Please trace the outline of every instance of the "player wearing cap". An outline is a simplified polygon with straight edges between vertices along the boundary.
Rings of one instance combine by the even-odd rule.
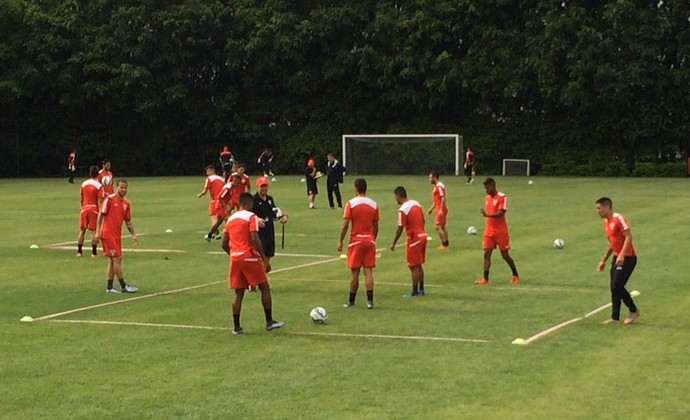
[[[317,179],[319,178],[314,158],[310,158],[307,163],[305,170],[305,176],[306,182],[307,194],[309,198],[309,208],[314,210],[315,206],[315,200],[318,193]]]

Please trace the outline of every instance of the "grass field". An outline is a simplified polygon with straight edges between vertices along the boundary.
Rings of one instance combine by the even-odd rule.
[[[201,239],[208,227],[207,198],[196,199],[204,178],[137,178],[129,179],[135,226],[143,241],[137,252],[125,250],[124,267],[126,280],[141,289],[137,295],[105,295],[105,259],[75,258],[79,205],[79,187],[60,180],[0,180],[0,221],[3,238],[0,248],[0,378],[0,418],[371,418],[509,418],[513,419],[596,418],[687,418],[690,413],[687,346],[690,341],[690,285],[688,281],[688,179],[535,178],[532,186],[523,178],[497,178],[499,190],[508,194],[513,256],[524,282],[510,286],[510,270],[495,254],[490,287],[473,286],[482,269],[481,235],[485,221],[479,214],[484,195],[481,179],[468,187],[462,178],[443,177],[449,191],[451,250],[436,251],[439,242],[430,217],[426,226],[432,238],[425,267],[428,296],[414,300],[402,299],[410,284],[403,251],[383,251],[376,270],[376,310],[367,311],[361,293],[356,308],[346,310],[348,271],[336,248],[342,214],[328,209],[323,180],[316,210],[308,210],[303,183],[286,175],[271,186],[271,193],[290,218],[271,276],[275,318],[287,322],[283,329],[270,333],[263,330],[263,315],[257,295],[248,295],[243,312],[244,337],[230,334],[232,294],[227,287],[228,260],[217,241],[210,244]],[[628,287],[639,292],[640,321],[632,326],[605,326],[606,309],[524,346],[510,344],[515,338],[528,338],[558,324],[581,317],[609,302],[608,275],[594,270],[607,245],[601,222],[594,210],[594,200],[606,194],[631,223],[640,261]],[[391,190],[401,183],[425,208],[430,205],[431,187],[425,177],[368,177],[370,195],[382,208],[378,248],[388,248],[394,234],[397,207]],[[330,311],[327,325],[313,325],[307,314],[317,304]],[[353,195],[351,176],[342,189],[347,198]],[[30,323],[18,322],[25,315],[48,318]],[[566,241],[563,251],[552,248],[555,237]],[[464,234],[471,224],[480,230],[476,237]],[[123,239],[124,247],[131,248],[131,238]],[[61,315],[64,311],[95,307]]]

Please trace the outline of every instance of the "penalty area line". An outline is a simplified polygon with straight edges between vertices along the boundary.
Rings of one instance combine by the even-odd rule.
[[[36,321],[48,320],[62,316],[84,311],[109,306],[150,298],[171,294],[187,291],[219,284],[223,283],[227,283],[227,280],[220,280],[199,285],[191,286],[183,288],[165,291],[118,300],[69,310],[43,316],[33,319]],[[271,271],[271,273],[276,273],[322,264],[329,262],[340,261],[340,258],[331,258],[333,259],[313,262],[284,268]]]
[[[477,343],[491,343],[491,340],[448,337],[420,336],[389,335],[379,334],[332,333],[318,332],[293,332],[287,331],[284,333],[288,335],[309,336],[320,336],[344,338],[386,339],[399,340],[432,341],[458,342]],[[122,321],[93,320],[50,320],[50,322],[73,324],[107,325],[118,326],[131,326],[157,328],[191,329],[204,330],[231,331],[230,327],[217,327],[200,325],[178,324],[153,323]]]

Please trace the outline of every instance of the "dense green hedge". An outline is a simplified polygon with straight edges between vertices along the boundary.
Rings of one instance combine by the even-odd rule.
[[[630,175],[638,177],[682,177],[687,176],[687,165],[685,162],[663,163],[652,163],[648,162],[636,163],[632,173],[628,170],[625,164],[620,162],[595,162],[597,163],[580,164],[560,163],[548,164],[544,164],[541,169],[538,175],[557,176],[609,176],[613,177]]]

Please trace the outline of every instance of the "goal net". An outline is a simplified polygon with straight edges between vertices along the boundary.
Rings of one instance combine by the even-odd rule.
[[[502,172],[502,176],[530,176],[530,159],[503,159]]]
[[[454,134],[348,134],[342,136],[342,163],[348,174],[418,174],[427,175],[431,170],[435,170],[442,174],[449,174],[460,175],[461,168],[462,136]]]

